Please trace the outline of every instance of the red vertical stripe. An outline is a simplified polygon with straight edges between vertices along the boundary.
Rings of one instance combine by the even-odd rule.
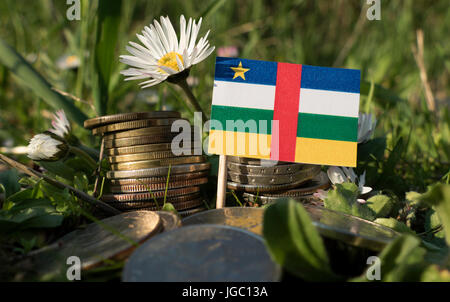
[[[275,94],[274,113],[273,119],[279,121],[279,132],[277,133],[272,132],[272,142],[271,149],[274,150],[271,154],[271,159],[283,161],[295,161],[295,154],[297,130],[299,109],[299,103],[302,65],[285,63],[278,63],[277,68],[277,77]],[[278,152],[275,151],[276,149],[278,145]]]

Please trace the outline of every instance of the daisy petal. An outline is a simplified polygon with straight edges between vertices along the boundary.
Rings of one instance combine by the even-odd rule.
[[[346,177],[344,173],[341,168],[334,166],[330,167],[329,167],[327,171],[327,174],[330,180],[333,184],[340,184],[345,182],[346,181]]]
[[[363,195],[368,193],[372,191],[372,188],[370,187],[364,187],[360,188],[360,194]]]
[[[186,42],[186,21],[184,15],[181,15],[180,18],[180,39],[177,51],[179,53],[183,50],[184,50]]]

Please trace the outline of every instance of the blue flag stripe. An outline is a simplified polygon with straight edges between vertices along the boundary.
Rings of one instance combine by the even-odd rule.
[[[302,65],[301,88],[305,88],[322,90],[326,90],[355,93],[360,93],[360,70],[338,68],[320,67],[316,66]]]
[[[222,81],[254,84],[269,85],[276,86],[277,77],[277,62],[244,59],[238,58],[216,57],[215,81]],[[301,88],[335,91],[353,93],[360,93],[360,70],[348,69],[302,65]],[[249,69],[243,73],[245,80],[239,76],[233,79],[235,72],[231,67],[238,67],[242,62],[242,68]]]
[[[216,57],[215,74],[215,80],[220,81],[224,81],[257,84],[275,86],[277,77],[277,62],[262,61],[236,58]],[[242,68],[250,69],[244,73],[245,80],[238,76],[234,79],[235,72],[230,67],[238,67],[241,62],[242,64]]]

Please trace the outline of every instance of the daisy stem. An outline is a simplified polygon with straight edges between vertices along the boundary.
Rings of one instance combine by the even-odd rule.
[[[201,112],[202,114],[206,119],[207,120],[209,120],[209,116],[205,114],[205,113],[200,106],[196,98],[193,94],[187,82],[186,78],[185,78],[175,83],[177,84],[181,87],[187,96],[190,102],[194,107],[197,112]]]
[[[78,147],[70,146],[70,147],[69,151],[76,155],[85,161],[86,163],[89,167],[90,168],[94,170],[97,169],[97,164],[93,158],[86,153],[86,152],[79,148]]]

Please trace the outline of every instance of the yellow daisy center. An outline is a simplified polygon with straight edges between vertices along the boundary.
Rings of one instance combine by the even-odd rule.
[[[176,71],[180,71],[178,67],[177,61],[176,59],[177,55],[179,59],[184,64],[182,55],[179,54],[175,52],[169,52],[159,59],[157,63],[158,63],[159,66],[163,66],[168,67]],[[159,67],[159,71],[163,73],[167,73],[165,71],[160,68]]]
[[[67,56],[66,62],[69,64],[75,63],[77,61],[77,57],[73,55],[68,57]]]

